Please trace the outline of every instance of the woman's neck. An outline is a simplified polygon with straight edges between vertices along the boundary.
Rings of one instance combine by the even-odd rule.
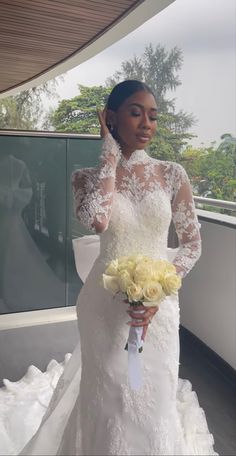
[[[133,148],[125,144],[121,141],[119,142],[122,154],[126,160],[130,160],[129,159],[134,151],[135,151],[135,148]]]

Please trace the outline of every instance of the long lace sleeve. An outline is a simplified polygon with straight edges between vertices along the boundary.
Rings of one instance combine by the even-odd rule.
[[[102,148],[102,153],[100,157],[100,165],[96,168],[88,168],[75,171],[72,175],[72,187],[74,198],[74,202],[76,215],[82,224],[91,231],[99,233],[105,231],[108,226],[110,217],[113,200],[113,196],[115,187],[116,169],[118,163],[121,156],[121,154],[118,143],[113,138],[111,134],[107,134],[104,140]]]
[[[175,169],[172,187],[173,191],[172,198],[172,217],[178,238],[180,247],[176,256],[174,259],[173,263],[176,267],[178,274],[183,278],[188,274],[201,255],[201,239],[198,221],[190,183],[186,172],[182,166],[178,164],[175,164]]]

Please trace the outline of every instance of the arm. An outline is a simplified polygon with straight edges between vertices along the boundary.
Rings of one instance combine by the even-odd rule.
[[[121,155],[119,147],[117,143],[113,138],[109,132],[105,137],[103,143],[99,166],[95,169],[91,170],[78,170],[73,173],[72,178],[72,187],[74,196],[75,210],[77,216],[81,223],[91,230],[100,233],[106,230],[108,226],[111,213],[115,186],[116,168]]]
[[[183,278],[189,273],[201,255],[201,239],[198,221],[190,183],[186,172],[181,165],[175,164],[175,168],[173,184],[172,207],[172,216],[179,242],[179,250],[173,262],[176,267],[177,273]]]

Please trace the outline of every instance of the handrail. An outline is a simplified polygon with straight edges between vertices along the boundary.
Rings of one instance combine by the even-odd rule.
[[[85,134],[73,133],[59,132],[49,131],[19,130],[0,130],[0,135],[7,136],[13,136],[44,137],[50,137],[65,138],[92,139],[101,139],[101,136],[97,134]]]
[[[220,200],[209,198],[202,197],[198,196],[194,196],[194,201],[197,203],[201,203],[206,204],[210,206],[218,207],[234,211],[235,209],[236,211],[236,202],[228,201],[224,200]]]

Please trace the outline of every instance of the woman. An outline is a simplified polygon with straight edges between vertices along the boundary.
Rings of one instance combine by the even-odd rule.
[[[179,164],[149,158],[145,150],[157,130],[157,105],[152,91],[142,82],[130,80],[119,84],[112,90],[105,110],[98,113],[101,126],[101,135],[104,139],[99,166],[95,169],[82,169],[73,173],[73,187],[77,217],[84,225],[100,235],[101,250],[78,298],[78,320],[81,343],[82,369],[80,385],[76,354],[74,354],[60,381],[40,430],[21,454],[102,455],[169,455],[216,454],[213,449],[213,437],[209,432],[203,410],[199,406],[195,392],[189,391],[189,382],[178,379],[179,355],[179,308],[177,296],[167,297],[158,308],[146,308],[138,322],[133,320],[134,314],[128,309],[131,318],[128,324],[142,326],[145,343],[142,355],[143,371],[143,389],[134,392],[129,385],[127,375],[127,353],[124,348],[129,328],[127,324],[127,307],[119,293],[114,298],[99,284],[107,262],[122,255],[140,253],[156,258],[167,258],[167,239],[169,226],[172,218],[178,235],[180,246],[173,262],[179,275],[184,278],[192,268],[200,256],[201,248],[200,233],[189,181],[185,171]]]

